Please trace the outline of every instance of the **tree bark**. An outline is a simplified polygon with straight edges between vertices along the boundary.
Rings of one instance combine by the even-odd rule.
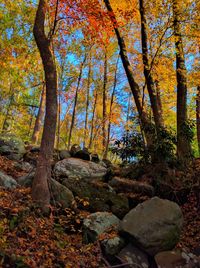
[[[110,105],[108,120],[108,127],[107,136],[106,147],[104,155],[104,158],[107,159],[108,150],[110,141],[110,135],[111,127],[112,111],[114,100],[115,93],[116,89],[117,81],[117,73],[118,67],[119,57],[118,57],[115,70],[114,81],[113,88],[111,96]]]
[[[107,93],[107,85],[108,77],[107,79],[108,66],[107,53],[105,48],[104,63],[104,73],[103,90],[103,104],[102,109],[103,107],[102,114],[102,133],[103,141],[102,139],[103,153],[103,158],[106,158],[106,127],[107,115],[106,111]]]
[[[57,74],[56,67],[54,62],[53,55],[51,48],[51,43],[45,34],[45,18],[47,7],[46,0],[39,0],[39,2],[36,14],[33,32],[35,40],[39,50],[43,65],[44,69],[46,86],[46,111],[44,123],[44,128],[42,137],[40,154],[39,154],[35,176],[33,181],[32,192],[32,197],[33,201],[37,203],[41,208],[45,212],[49,210],[50,199],[50,195],[49,186],[48,182],[51,177],[51,162],[53,157],[53,153],[55,137],[56,130],[57,110]]]
[[[139,0],[140,8],[139,7],[141,19],[141,34],[142,50],[142,54],[144,69],[144,74],[148,92],[149,94],[152,112],[153,112],[153,116],[155,124],[157,130],[158,132],[160,128],[164,126],[163,116],[162,115],[162,111],[160,108],[157,97],[156,93],[154,80],[151,72],[149,60],[148,45],[147,27],[147,23],[144,5],[144,1],[143,0]]]
[[[198,148],[199,156],[200,154],[200,86],[197,87],[196,102],[196,120],[197,136]]]
[[[97,88],[94,95],[94,102],[92,114],[91,127],[90,134],[89,147],[88,145],[89,149],[91,149],[93,140],[94,124],[94,122],[96,109],[98,94]]]
[[[180,8],[177,0],[173,0],[173,6],[174,28],[175,41],[176,55],[176,66],[177,88],[177,155],[179,160],[184,161],[189,157],[190,159],[191,155],[191,147],[190,142],[186,134],[185,128],[187,124],[187,73],[185,63],[183,47],[181,32],[180,17]]]
[[[69,132],[68,143],[68,149],[70,149],[72,133],[75,121],[76,113],[76,109],[78,98],[78,94],[81,80],[82,76],[83,69],[86,59],[87,55],[85,54],[83,61],[80,66],[80,70],[78,79],[77,84],[75,95],[74,105],[73,107],[72,118]]]
[[[45,109],[46,97],[45,84],[43,84],[43,88],[40,100],[40,104],[38,112],[35,123],[33,132],[32,137],[32,142],[33,144],[37,144],[39,139],[39,136],[42,125],[42,121],[45,113]]]
[[[10,112],[11,108],[13,104],[14,98],[14,94],[12,86],[12,84],[10,81],[10,85],[9,94],[10,94],[9,101],[6,111],[6,113],[2,127],[2,132],[6,132],[9,131],[11,120],[12,122],[12,118],[11,118],[12,116]]]
[[[134,78],[134,76],[128,56],[126,47],[124,39],[121,34],[117,26],[117,23],[115,15],[113,11],[109,0],[104,0],[104,2],[107,8],[109,16],[113,26],[118,42],[118,43],[120,50],[120,54],[123,65],[129,84],[131,90],[134,98],[140,121],[141,121],[141,125],[146,137],[147,145],[149,148],[152,144],[152,133],[149,132],[149,125],[151,125],[151,123],[146,113],[144,105],[143,105],[141,93],[139,87]]]
[[[83,144],[84,148],[86,146],[86,142],[88,133],[88,117],[89,101],[90,92],[91,76],[91,53],[90,51],[89,58],[88,74],[87,85],[86,100],[86,106],[85,117],[85,121],[84,136],[84,140]]]

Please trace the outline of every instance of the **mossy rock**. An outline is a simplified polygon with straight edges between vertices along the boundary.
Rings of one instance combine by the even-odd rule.
[[[85,198],[89,201],[89,205],[88,209],[92,212],[103,211],[110,211],[118,217],[121,218],[129,211],[129,207],[128,200],[126,197],[118,195],[108,187],[108,188],[105,187],[105,183],[102,187],[100,186],[98,187],[94,185],[89,181],[85,181],[80,179],[73,179],[65,178],[67,179],[63,179],[62,184],[72,191],[74,195],[84,199]]]
[[[20,160],[26,152],[24,143],[23,142],[20,138],[12,134],[0,134],[0,154],[5,156],[12,160]]]

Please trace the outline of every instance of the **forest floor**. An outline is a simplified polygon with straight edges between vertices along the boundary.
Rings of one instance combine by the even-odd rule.
[[[68,268],[72,267],[76,268],[83,267],[87,268],[100,267],[106,267],[103,262],[101,250],[98,242],[94,244],[90,244],[86,245],[82,243],[82,232],[81,228],[83,219],[90,213],[84,210],[78,210],[64,209],[51,207],[51,212],[49,217],[43,217],[39,212],[32,202],[30,192],[30,188],[18,188],[14,190],[7,190],[0,188],[0,267],[30,267],[34,268],[43,267],[63,267]],[[182,210],[184,217],[184,225],[180,241],[176,248],[183,248],[192,252],[194,249],[199,247],[200,237],[200,215],[197,211],[197,201],[195,196],[192,192],[188,197],[188,201],[182,206]],[[0,170],[16,178],[22,175],[14,166],[13,162],[3,157],[0,157]]]

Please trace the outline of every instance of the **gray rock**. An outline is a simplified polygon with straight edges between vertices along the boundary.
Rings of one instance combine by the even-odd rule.
[[[120,251],[125,245],[125,241],[122,237],[118,236],[115,236],[115,237],[107,239],[104,239],[101,243],[102,248],[105,255],[112,256],[117,255]]]
[[[147,268],[149,267],[148,256],[143,252],[134,246],[130,244],[129,244],[124,248],[122,249],[118,255],[124,262],[130,264],[126,267],[135,268]]]
[[[156,255],[155,258],[156,263],[158,267],[159,268],[199,268],[200,266],[200,258],[190,253],[183,252],[177,251],[164,251],[166,252],[161,252]]]
[[[25,150],[25,146],[22,140],[18,137],[12,134],[0,134],[0,154],[5,156],[12,160],[19,160],[22,158],[26,151]]]
[[[60,205],[64,208],[68,208],[73,206],[74,202],[74,197],[72,192],[66,187],[55,180],[54,179],[50,179],[50,189],[53,199],[52,197],[52,202],[58,204],[62,204]]]
[[[62,180],[62,184],[72,191],[75,196],[77,196],[82,199],[86,199],[89,201],[89,205],[87,209],[91,212],[104,211],[110,211],[118,217],[121,218],[129,211],[129,207],[128,200],[126,197],[118,195],[113,191],[112,190],[108,184],[102,182],[95,179],[94,181],[81,179],[67,178]]]
[[[59,204],[64,208],[66,208],[71,207],[74,201],[74,197],[72,192],[66,187],[55,180],[54,179],[50,179],[50,185],[51,197],[51,201],[55,206],[55,204]],[[31,173],[26,175],[19,178],[18,177],[18,182],[21,186],[28,187],[32,187],[33,180],[35,175],[35,172],[31,172]]]
[[[35,175],[35,171],[32,172],[18,178],[17,181],[21,186],[26,187],[32,187],[32,183]]]
[[[66,150],[62,150],[59,152],[59,156],[61,160],[68,158],[72,157],[71,156],[70,151]]]
[[[108,183],[118,192],[129,193],[138,193],[144,195],[146,195],[152,197],[154,194],[154,188],[150,185],[137,181],[130,180],[125,178],[115,177]]]
[[[181,230],[183,222],[183,216],[180,207],[175,203],[167,200],[159,199],[157,196],[151,199],[144,202],[133,209],[124,217],[121,226],[124,231],[131,235],[133,241],[136,243],[151,255],[153,256],[159,252],[173,249],[176,244],[179,240]]]
[[[16,188],[18,184],[17,184],[16,180],[12,178],[12,177],[5,174],[4,172],[0,171],[0,186],[1,186],[8,189],[12,189]]]
[[[116,231],[119,230],[120,221],[116,216],[111,213],[105,212],[95,212],[97,213],[90,214],[83,222],[83,239],[84,243],[88,243],[96,241],[98,238],[98,236],[109,231],[111,229]]]
[[[34,167],[29,163],[27,162],[22,161],[24,162],[15,162],[14,164],[14,168],[15,166],[16,170],[21,171],[29,172],[33,170]]]
[[[69,158],[60,161],[56,163],[54,168],[54,172],[57,177],[80,178],[80,179],[85,178],[91,179],[98,178],[102,178],[106,175],[107,169],[96,163],[76,158]]]

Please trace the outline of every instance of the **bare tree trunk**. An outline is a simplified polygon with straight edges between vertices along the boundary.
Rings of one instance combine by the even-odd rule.
[[[45,74],[46,90],[46,111],[44,123],[44,128],[42,137],[40,154],[39,154],[35,176],[33,182],[32,191],[32,195],[33,201],[37,203],[41,207],[43,211],[48,211],[50,202],[50,195],[49,186],[48,182],[51,177],[51,162],[53,157],[53,153],[55,137],[56,130],[57,110],[57,73],[50,42],[45,33],[45,17],[47,8],[47,4],[46,0],[39,0],[39,4],[37,9],[33,31],[36,43],[38,47],[41,56]]]
[[[158,80],[155,80],[156,92],[157,100],[159,108],[159,111],[160,109],[162,116],[163,114],[163,109],[162,105],[161,96],[160,91],[161,93],[159,82]],[[164,123],[164,118],[163,121]]]
[[[70,149],[71,141],[72,133],[75,121],[76,113],[76,108],[77,104],[78,96],[79,89],[82,76],[83,69],[86,59],[87,55],[85,54],[83,61],[80,66],[80,70],[78,79],[77,84],[75,96],[74,105],[73,110],[71,123],[69,132],[68,143],[68,149]]]
[[[91,127],[90,135],[89,146],[88,145],[89,149],[91,149],[93,140],[94,124],[95,115],[97,102],[98,94],[98,92],[96,88],[94,99],[94,102],[92,114]]]
[[[174,27],[175,42],[176,54],[176,66],[177,88],[177,155],[180,160],[183,161],[191,157],[191,147],[190,142],[186,134],[185,128],[187,124],[187,71],[186,71],[184,55],[182,39],[181,33],[180,16],[180,7],[178,6],[178,2],[177,0],[173,0],[173,5]]]
[[[60,137],[61,121],[61,95],[60,97],[61,92],[59,92],[58,95],[58,118],[57,129],[57,133],[56,146],[57,150],[59,149],[60,141]]]
[[[107,157],[106,156],[106,127],[107,115],[106,111],[107,93],[107,83],[108,79],[107,78],[108,67],[107,52],[105,47],[104,64],[104,73],[103,90],[103,99],[102,122],[102,135],[103,139],[102,143],[103,149],[103,158]]]
[[[147,26],[144,4],[144,0],[139,0],[140,7],[141,25],[141,33],[142,49],[142,53],[144,69],[144,74],[148,92],[149,94],[150,99],[151,107],[153,114],[155,125],[158,132],[160,128],[164,126],[163,118],[162,113],[159,106],[155,88],[155,85],[153,77],[151,73],[149,60],[148,45]]]
[[[4,119],[2,128],[2,132],[5,132],[9,130],[9,129],[11,118],[10,110],[13,104],[14,94],[12,86],[12,84],[10,81],[10,85],[9,94],[10,94],[9,101],[6,111],[6,114]]]
[[[111,123],[112,115],[112,111],[114,100],[115,93],[116,89],[117,81],[117,73],[118,67],[119,57],[118,57],[115,70],[114,81],[113,88],[111,96],[110,107],[108,121],[108,127],[107,136],[106,149],[104,155],[105,160],[107,158],[109,143],[110,143],[110,139]]]
[[[84,146],[85,148],[86,142],[86,141],[88,133],[88,117],[89,101],[90,92],[91,76],[91,53],[90,51],[89,58],[88,74],[87,85],[86,101],[85,121],[84,137],[83,147]]]
[[[34,127],[32,138],[32,142],[33,144],[37,144],[39,139],[39,135],[41,130],[42,125],[42,121],[45,113],[46,94],[45,88],[45,84],[43,84],[43,88],[40,100],[40,104],[37,116]]]
[[[197,134],[197,138],[198,146],[199,156],[200,154],[200,86],[197,87],[196,102],[196,120]]]
[[[141,121],[141,125],[146,137],[147,145],[149,148],[152,144],[152,134],[149,130],[149,124],[151,124],[150,120],[149,120],[145,110],[145,108],[142,101],[142,97],[140,91],[139,86],[136,82],[134,78],[134,76],[128,56],[126,47],[124,39],[120,33],[120,32],[117,26],[117,23],[115,15],[113,11],[109,0],[104,0],[104,2],[106,6],[109,13],[110,19],[113,25],[118,42],[118,43],[120,50],[120,54],[121,58],[127,78],[134,98],[140,121]]]

